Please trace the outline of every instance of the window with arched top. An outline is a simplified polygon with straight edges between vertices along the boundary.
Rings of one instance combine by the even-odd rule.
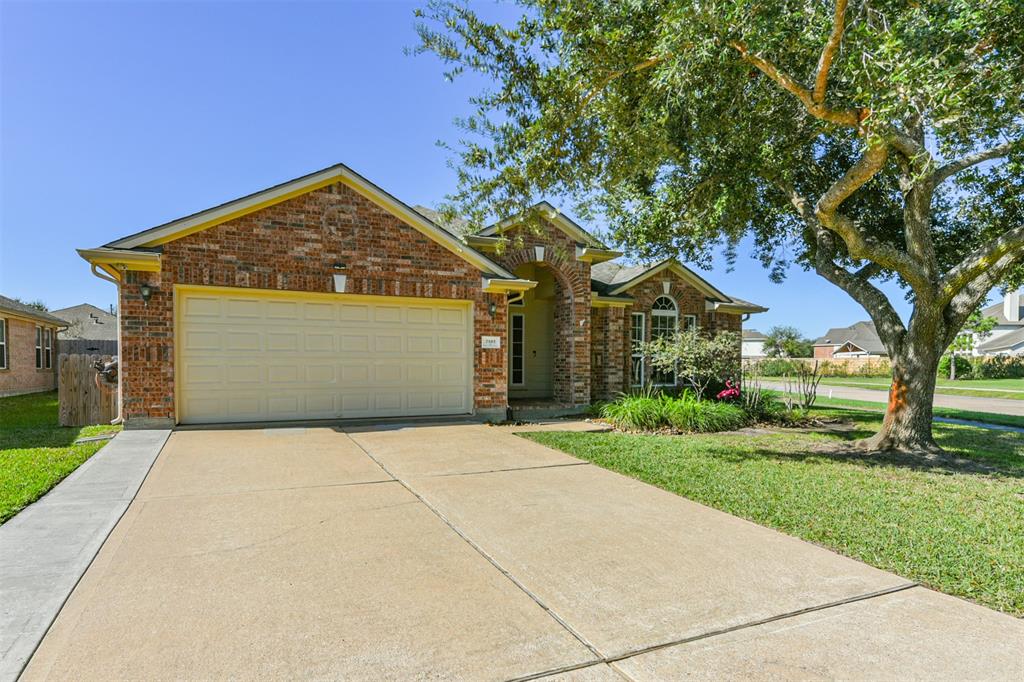
[[[665,338],[674,336],[677,332],[679,319],[678,308],[674,300],[666,296],[660,296],[654,301],[651,311],[651,339]],[[653,370],[651,380],[654,385],[675,385],[676,381],[675,371]]]

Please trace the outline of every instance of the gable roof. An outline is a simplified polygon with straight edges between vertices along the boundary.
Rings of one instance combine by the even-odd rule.
[[[991,306],[984,308],[981,312],[982,317],[990,317],[995,319],[998,326],[1011,326],[1024,327],[1024,319],[1017,321],[1012,321],[1007,319],[1004,314],[1004,306],[1003,302],[999,302]]]
[[[98,262],[93,258],[107,258],[106,252],[115,252],[110,258],[130,250],[145,250],[221,224],[228,221],[309,192],[340,182],[399,218],[404,222],[494,278],[516,280],[514,275],[460,240],[457,236],[435,223],[427,216],[407,205],[343,164],[337,164],[329,167],[184,217],[136,233],[110,242],[100,249],[80,250],[81,255],[91,262]]]
[[[603,250],[608,248],[601,241],[578,224],[566,216],[558,209],[545,200],[534,205],[528,210],[538,212],[546,219],[581,245]],[[495,236],[521,223],[523,219],[520,215],[497,222],[479,231],[474,235],[484,237]]]
[[[758,341],[762,340],[766,340],[768,337],[759,331],[755,329],[743,329],[741,333],[742,340]]]
[[[872,321],[866,320],[855,323],[848,327],[832,328],[823,336],[814,341],[814,345],[819,346],[823,345],[830,346],[842,346],[848,343],[868,353],[879,354],[887,354],[887,350],[881,340]]]
[[[1009,350],[1023,343],[1024,343],[1024,326],[1022,328],[1003,334],[979,344],[976,349],[979,353],[993,353],[1005,350]]]
[[[15,316],[32,320],[44,322],[59,326],[67,326],[67,321],[48,312],[41,311],[37,309],[13,299],[0,295],[0,314],[7,313]]]
[[[766,312],[767,308],[736,297],[729,296],[717,289],[689,268],[670,258],[655,264],[643,265],[627,265],[611,261],[594,264],[591,269],[592,289],[605,296],[617,296],[625,294],[628,290],[662,271],[670,270],[692,285],[714,304],[714,309],[724,312],[745,313]]]
[[[69,338],[78,338],[90,340],[117,340],[117,317],[109,312],[90,304],[85,303],[58,310],[53,312],[68,321],[69,329],[63,334]]]
[[[613,295],[620,294],[662,271],[669,270],[686,280],[711,299],[729,304],[734,300],[714,287],[692,270],[684,266],[674,259],[669,258],[658,263],[646,266],[641,265],[627,266],[614,263],[602,263],[592,267],[591,276],[608,287],[608,294]]]

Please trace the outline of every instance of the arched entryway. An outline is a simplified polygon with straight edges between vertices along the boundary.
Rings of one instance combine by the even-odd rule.
[[[574,404],[574,380],[578,371],[577,352],[573,342],[576,322],[573,303],[575,296],[568,278],[557,269],[545,262],[536,261],[524,263],[513,269],[515,276],[537,282],[537,286],[526,292],[520,300],[510,302],[508,309],[508,393],[510,401],[551,401],[564,404]]]

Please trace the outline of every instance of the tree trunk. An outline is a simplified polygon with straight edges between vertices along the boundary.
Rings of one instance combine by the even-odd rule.
[[[890,389],[888,406],[881,430],[874,436],[863,441],[863,445],[870,450],[934,453],[942,452],[932,437],[933,402],[940,352],[930,352],[922,344],[908,344],[909,348],[905,353],[891,358],[893,377]]]

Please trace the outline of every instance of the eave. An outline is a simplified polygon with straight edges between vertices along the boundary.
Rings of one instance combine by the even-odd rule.
[[[138,251],[130,249],[121,249],[106,247],[101,247],[93,249],[78,249],[77,251],[82,258],[97,267],[103,270],[116,279],[120,280],[122,272],[128,270],[150,272],[159,272],[161,268],[161,257],[159,253],[147,251]]]
[[[597,308],[610,307],[618,307],[622,308],[631,306],[635,303],[635,299],[631,297],[621,296],[612,296],[600,295],[596,292],[592,292],[591,301],[591,307]]]
[[[482,288],[485,293],[510,293],[523,292],[536,287],[538,283],[535,281],[523,279],[512,279],[492,278],[484,277],[482,280]]]
[[[768,308],[752,304],[750,305],[744,305],[733,302],[706,301],[706,302],[706,310],[710,311],[735,314],[747,314],[767,312]]]
[[[576,248],[576,257],[578,261],[587,262],[592,264],[610,261],[623,255],[622,252],[606,249],[602,249],[578,245]]]

